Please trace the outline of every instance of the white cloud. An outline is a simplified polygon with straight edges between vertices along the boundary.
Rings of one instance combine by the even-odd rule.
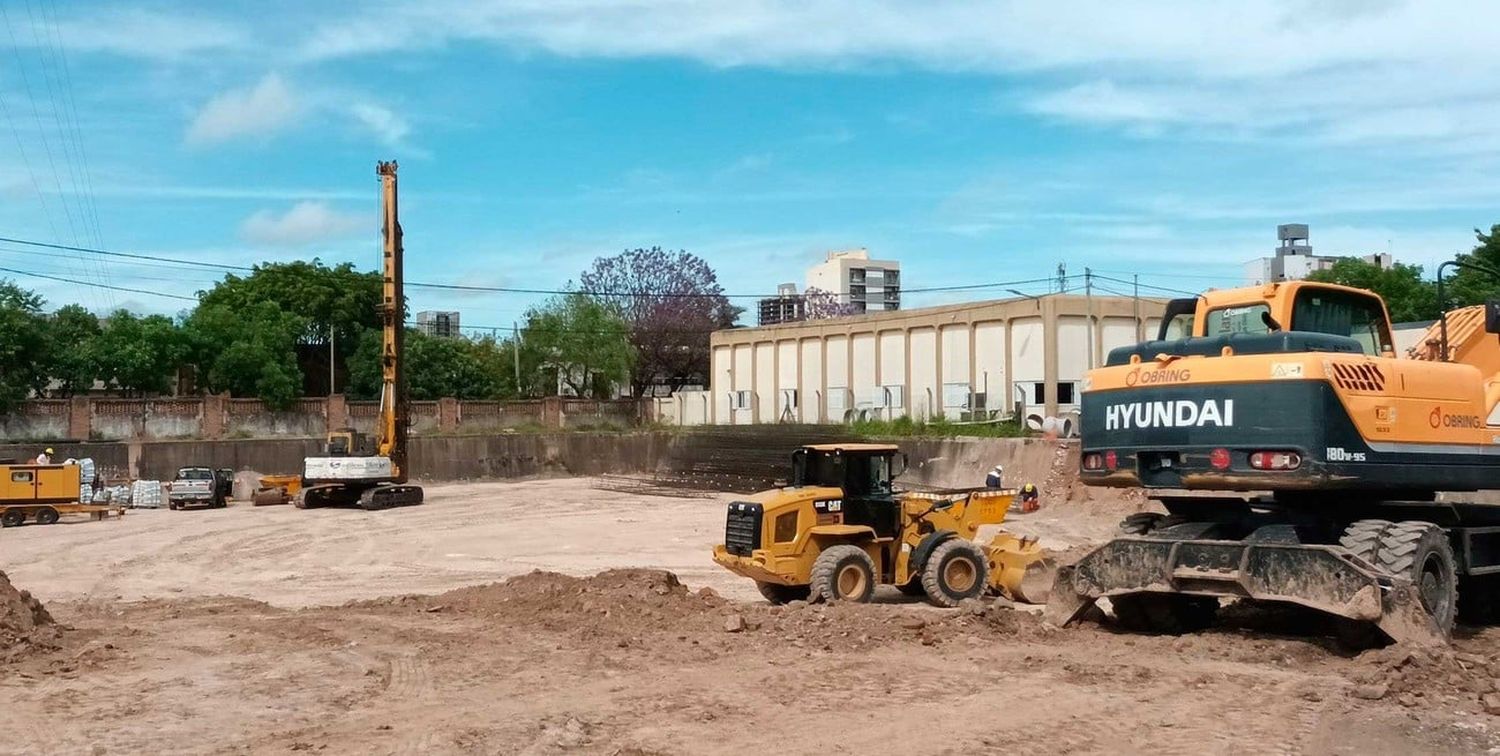
[[[51,30],[41,21],[28,33],[18,33],[15,38],[20,46],[59,44],[69,50],[84,53],[96,53],[157,60],[171,60],[194,54],[248,49],[253,43],[246,27],[206,17],[200,11],[187,15],[177,15],[141,9],[121,9],[105,7],[92,7],[88,12],[69,18],[60,18]]]
[[[302,111],[299,101],[279,75],[267,74],[254,87],[225,92],[209,100],[189,123],[185,139],[188,144],[198,146],[215,144],[242,138],[264,138],[290,126]]]
[[[267,210],[258,211],[247,218],[241,226],[241,235],[247,242],[284,246],[302,245],[348,237],[369,228],[372,219],[363,215],[336,212],[325,203],[314,201],[303,201],[279,215]]]
[[[304,60],[386,53],[393,49],[438,49],[455,42],[477,42],[572,57],[638,58],[677,57],[717,66],[841,69],[894,65],[1026,77],[1042,83],[1015,103],[1031,112],[1066,121],[1121,128],[1137,136],[1177,135],[1185,130],[1200,136],[1243,138],[1273,134],[1329,144],[1419,144],[1458,152],[1500,148],[1500,121],[1462,117],[1464,105],[1500,103],[1500,6],[1459,0],[1381,0],[1377,2],[1280,0],[1215,3],[1187,0],[1123,3],[1112,0],[1059,0],[1044,4],[1020,0],[908,2],[904,0],[764,0],[726,4],[691,0],[430,0],[317,20],[296,47]]]
[[[349,109],[350,114],[376,137],[379,141],[388,146],[396,146],[402,144],[410,132],[410,126],[404,118],[387,107],[369,102],[355,102]]]

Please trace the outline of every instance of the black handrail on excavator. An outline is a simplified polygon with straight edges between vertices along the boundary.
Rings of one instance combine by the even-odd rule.
[[[1440,361],[1448,361],[1450,357],[1446,317],[1447,311],[1447,305],[1444,293],[1444,285],[1443,272],[1446,267],[1451,266],[1468,269],[1490,274],[1500,281],[1500,272],[1491,267],[1476,263],[1456,259],[1442,262],[1438,267],[1436,277],[1436,297],[1440,315]]]

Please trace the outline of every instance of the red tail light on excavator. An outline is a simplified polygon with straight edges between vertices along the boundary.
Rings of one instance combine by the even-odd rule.
[[[1299,453],[1286,451],[1259,451],[1251,454],[1249,460],[1251,467],[1258,470],[1268,470],[1277,471],[1294,470],[1299,468],[1302,460]]]
[[[1105,453],[1104,463],[1107,470],[1112,472],[1118,470],[1118,459],[1117,454],[1113,449]]]
[[[1224,448],[1215,448],[1210,454],[1210,462],[1213,468],[1217,470],[1225,470],[1229,468],[1231,464],[1231,457],[1229,451]]]

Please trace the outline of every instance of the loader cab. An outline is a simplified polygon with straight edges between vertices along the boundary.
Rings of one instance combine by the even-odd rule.
[[[894,445],[872,444],[827,444],[802,447],[793,453],[792,486],[837,487],[843,492],[844,524],[871,526],[880,537],[898,537],[900,526],[900,509],[895,494],[894,479],[906,470],[906,458]]]

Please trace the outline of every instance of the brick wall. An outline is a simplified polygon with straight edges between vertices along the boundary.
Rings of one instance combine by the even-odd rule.
[[[151,439],[318,438],[335,428],[350,427],[366,433],[374,432],[379,402],[347,401],[343,396],[301,399],[285,410],[271,410],[258,400],[211,396],[202,398],[128,399],[81,397],[64,400],[31,400],[0,419],[0,442]],[[415,436],[482,434],[520,428],[551,428],[626,427],[638,424],[643,412],[635,400],[598,401],[555,398],[536,400],[498,401],[464,401],[453,399],[411,402],[410,409],[411,433]]]

